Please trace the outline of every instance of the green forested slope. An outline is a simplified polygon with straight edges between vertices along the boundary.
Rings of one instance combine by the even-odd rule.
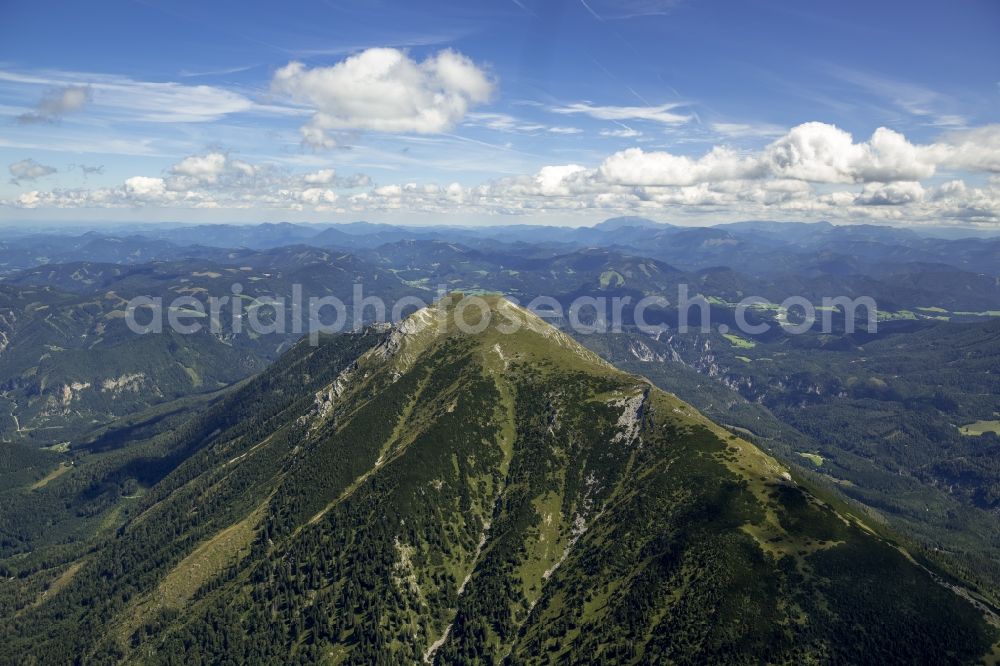
[[[652,337],[633,331],[603,336],[582,336],[580,341],[620,368],[643,375],[696,405],[709,417],[748,437],[784,461],[798,464],[854,500],[864,504],[873,518],[909,535],[929,556],[937,558],[995,603],[1000,599],[1000,525],[995,518],[1000,507],[1000,437],[993,433],[964,435],[961,426],[978,421],[991,422],[1000,406],[1000,322],[953,324],[940,322],[905,331],[889,326],[877,336],[786,336],[757,340],[752,348],[739,348],[717,333]]]
[[[0,661],[176,663],[594,663],[915,663],[975,662],[990,650],[997,633],[979,611],[844,507],[814,495],[779,463],[639,377],[620,372],[534,316],[498,298],[488,298],[492,322],[475,335],[457,332],[456,295],[414,315],[389,333],[334,337],[315,350],[299,347],[270,371],[173,435],[162,447],[182,459],[139,500],[117,532],[55,568],[5,580],[12,603],[0,622]]]

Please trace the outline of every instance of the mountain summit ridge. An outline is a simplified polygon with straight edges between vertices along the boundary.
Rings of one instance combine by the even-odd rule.
[[[0,656],[72,657],[83,648],[93,662],[168,663],[231,660],[243,663],[544,663],[561,660],[594,663],[871,661],[909,663],[918,658],[975,663],[998,637],[978,612],[849,511],[810,492],[773,458],[640,377],[617,370],[537,316],[498,296],[481,296],[480,320],[462,294],[452,294],[388,329],[322,338],[317,348],[300,343],[270,369],[176,439],[185,459],[144,497],[134,515],[107,543],[68,567],[60,587],[0,627]]]

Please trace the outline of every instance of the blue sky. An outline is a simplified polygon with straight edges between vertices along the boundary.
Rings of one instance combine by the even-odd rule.
[[[589,224],[623,212],[686,224],[764,217],[994,227],[1000,224],[1000,5],[994,2],[847,2],[831,3],[602,0],[459,2],[5,2],[0,9],[0,170],[0,220],[368,220],[402,222]]]

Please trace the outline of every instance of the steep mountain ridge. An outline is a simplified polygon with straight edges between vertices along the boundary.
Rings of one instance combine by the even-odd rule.
[[[264,376],[177,436],[174,447],[188,457],[144,496],[114,537],[54,572],[47,593],[0,620],[0,657],[64,660],[83,653],[92,662],[374,663],[719,662],[865,661],[910,663],[918,658],[971,663],[987,652],[998,636],[972,605],[936,583],[930,573],[848,511],[808,491],[778,462],[639,377],[620,372],[536,316],[495,295],[473,302],[455,293],[382,333],[336,336],[313,350],[300,344]],[[252,408],[265,395],[273,408]]]

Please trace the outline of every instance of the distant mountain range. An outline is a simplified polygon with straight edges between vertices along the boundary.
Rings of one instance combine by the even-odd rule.
[[[500,242],[467,245],[445,240],[407,239],[351,251],[298,244],[267,249],[183,247],[161,240],[150,241],[156,251],[120,254],[118,244],[60,237],[46,242],[69,254],[100,251],[105,260],[45,264],[10,273],[0,281],[0,436],[50,445],[76,440],[114,420],[160,403],[215,390],[261,369],[298,338],[290,326],[287,334],[260,337],[231,334],[231,305],[224,308],[223,331],[187,336],[135,336],[125,327],[125,307],[136,296],[158,297],[168,302],[180,296],[231,296],[230,287],[238,283],[247,302],[256,297],[289,297],[297,284],[307,296],[335,295],[349,303],[355,284],[390,303],[405,295],[433,301],[439,290],[497,291],[526,303],[538,296],[550,296],[567,306],[579,296],[631,299],[622,312],[628,322],[635,304],[648,295],[660,295],[675,303],[681,286],[710,300],[719,320],[731,325],[735,303],[752,294],[778,303],[791,294],[820,303],[825,296],[874,297],[883,319],[933,322],[945,317],[959,322],[988,319],[1000,300],[1000,278],[943,264],[901,263],[881,259],[842,261],[834,256],[815,256],[812,266],[785,273],[745,271],[756,261],[766,264],[771,249],[762,255],[750,250],[738,260],[714,254],[730,252],[728,244],[712,244],[701,237],[713,230],[683,230],[673,240],[679,246],[706,245],[705,254],[734,265],[682,270],[667,262],[622,249]],[[676,326],[677,312],[653,312],[653,316]],[[133,239],[121,242],[134,247],[147,242]],[[99,387],[126,382],[112,391]],[[368,227],[351,227],[357,234]]]
[[[1000,259],[1000,237],[942,238],[922,235],[910,229],[869,225],[833,225],[828,223],[744,222],[705,227],[678,227],[636,217],[613,218],[595,226],[574,228],[528,225],[481,227],[430,226],[406,227],[360,222],[338,225],[297,225],[288,223],[252,225],[137,226],[114,232],[91,232],[78,236],[65,233],[25,234],[0,242],[0,271],[11,271],[41,264],[83,260],[139,263],[147,261],[212,256],[211,248],[243,248],[259,250],[298,244],[357,251],[403,240],[442,240],[487,249],[499,244],[528,243],[537,246],[573,248],[599,246],[635,252],[691,270],[724,264],[763,275],[799,270],[819,260],[859,261],[869,270],[887,261],[937,263],[972,272],[993,272]]]

